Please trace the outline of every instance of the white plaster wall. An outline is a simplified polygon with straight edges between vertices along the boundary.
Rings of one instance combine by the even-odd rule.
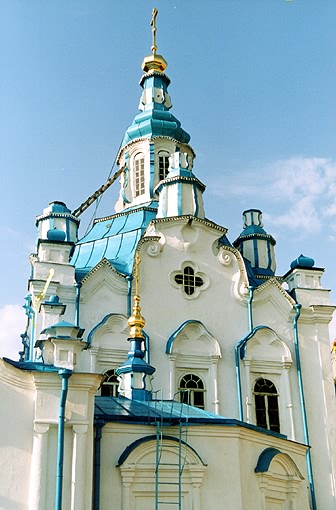
[[[29,373],[22,373],[0,359],[0,422],[1,426],[0,443],[0,508],[4,510],[26,510],[28,506],[27,494],[29,493],[29,476],[31,459],[33,435],[34,395],[32,379]]]
[[[254,472],[260,453],[267,447],[273,447],[290,456],[297,466],[304,478],[306,478],[305,447],[243,428],[220,426],[190,426],[188,432],[188,443],[197,453],[203,461],[204,474],[200,490],[201,494],[201,509],[210,510],[214,509],[259,510],[263,507],[258,477]],[[154,427],[146,427],[142,425],[122,425],[115,423],[109,423],[103,429],[101,468],[101,510],[124,510],[121,492],[122,493],[120,469],[117,465],[119,457],[129,444],[140,438],[155,433]],[[302,480],[298,493],[298,508],[308,508],[308,496],[306,480]],[[172,427],[168,427],[163,430],[165,435],[177,436],[179,431]],[[132,489],[133,476],[132,465],[130,469],[128,481]],[[154,480],[150,490],[155,491]],[[154,504],[152,491],[151,503]],[[189,510],[193,507],[185,506]],[[332,506],[326,509],[332,510]],[[124,466],[128,463],[126,459]]]

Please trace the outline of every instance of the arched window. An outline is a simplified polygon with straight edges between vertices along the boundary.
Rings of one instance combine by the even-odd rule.
[[[196,287],[200,287],[204,284],[203,280],[200,276],[196,276],[193,268],[189,266],[186,266],[183,271],[183,273],[179,273],[175,275],[175,282],[180,285],[182,285],[185,293],[190,296],[190,295],[194,294]]]
[[[199,377],[193,374],[187,374],[181,378],[179,387],[180,397],[180,402],[188,404],[197,407],[204,410],[204,395],[205,391],[203,382]]]
[[[159,181],[165,179],[168,173],[169,167],[169,153],[164,151],[160,151],[159,154]]]
[[[261,378],[256,381],[254,388],[255,409],[256,415],[256,425],[276,432],[280,432],[279,412],[278,403],[278,394],[275,385],[269,380]]]
[[[119,381],[114,369],[109,369],[111,370],[106,371],[104,375],[105,377],[104,381],[101,387],[101,396],[106,396],[117,397],[118,393]]]
[[[135,197],[142,195],[145,193],[145,183],[144,160],[144,156],[142,153],[138,153],[134,158],[133,166],[134,172],[134,193]]]

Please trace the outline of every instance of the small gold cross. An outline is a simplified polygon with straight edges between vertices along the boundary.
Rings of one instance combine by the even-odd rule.
[[[155,54],[157,50],[156,39],[156,30],[157,32],[156,23],[156,18],[158,13],[158,9],[157,8],[153,8],[152,13],[151,25],[152,29],[152,45],[151,49],[153,53],[154,54]]]

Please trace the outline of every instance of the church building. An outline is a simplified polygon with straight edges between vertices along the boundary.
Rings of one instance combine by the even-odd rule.
[[[334,310],[322,281],[324,269],[316,266],[313,259],[302,254],[290,264],[286,275],[276,275],[275,239],[264,228],[261,211],[246,204],[241,233],[230,239],[226,228],[208,219],[203,204],[204,183],[197,177],[196,156],[188,134],[172,111],[166,60],[156,51],[156,9],[152,18],[152,53],[143,60],[139,109],[124,136],[117,158],[117,173],[74,212],[61,201],[52,201],[36,219],[37,233],[36,251],[30,257],[31,269],[25,306],[28,326],[21,336],[23,347],[16,360],[0,359],[1,433],[0,509],[8,510],[336,510],[336,405],[328,325]],[[80,239],[78,233],[81,213],[117,179],[121,188],[113,213],[95,220],[91,229]]]

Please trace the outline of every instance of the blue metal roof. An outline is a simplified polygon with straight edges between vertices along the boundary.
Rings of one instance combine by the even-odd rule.
[[[177,425],[181,422],[191,425],[199,425],[203,424],[212,425],[239,426],[260,432],[264,434],[287,439],[285,435],[272,431],[232,418],[228,418],[185,404],[172,400],[167,401],[157,400],[152,400],[147,402],[127,399],[123,397],[105,397],[97,396],[95,399],[95,420],[99,422],[116,422],[139,423],[151,425],[155,425],[159,420],[162,425]]]
[[[95,221],[92,228],[76,245],[75,249],[71,262],[76,267],[76,277],[77,281],[82,280],[100,261],[104,259],[108,260],[117,271],[124,275],[129,275],[132,273],[134,254],[138,243],[150,222],[156,217],[157,209],[157,202],[152,202],[149,207],[143,206],[126,210],[122,213]]]

